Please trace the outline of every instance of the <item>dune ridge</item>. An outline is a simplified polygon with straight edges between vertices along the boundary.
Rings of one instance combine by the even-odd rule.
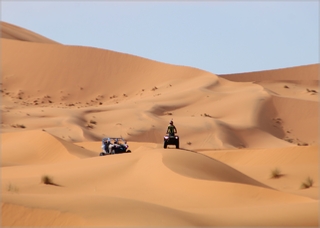
[[[286,82],[295,81],[308,81],[319,80],[319,71],[320,73],[319,63],[313,64],[298,66],[284,68],[278,69],[260,71],[252,72],[248,72],[232,74],[221,74],[220,76],[233,81],[248,82],[253,81],[258,82],[270,80],[271,81],[288,81]],[[290,75],[290,77],[287,76]]]
[[[317,64],[265,71],[223,75],[217,75],[200,69],[163,63],[123,53],[96,48],[60,44],[33,32],[5,22],[1,22],[1,207],[1,226],[46,226],[50,227],[71,226],[83,227],[156,226],[240,226],[318,226],[319,198],[318,150],[319,146],[318,118],[319,114],[318,83],[319,68]],[[131,153],[99,156],[103,137],[122,137],[127,139]],[[163,148],[163,137],[170,119],[175,122],[180,138],[180,150],[170,146]],[[299,185],[309,177],[314,182],[303,190]],[[277,168],[281,171],[279,178],[270,178],[271,172]],[[50,179],[50,183],[43,183],[43,177]]]
[[[54,41],[43,36],[26,29],[20,27],[3,21],[0,22],[1,30],[1,38],[16,40],[23,41],[31,42],[44,43],[48,43],[59,44],[58,42]]]

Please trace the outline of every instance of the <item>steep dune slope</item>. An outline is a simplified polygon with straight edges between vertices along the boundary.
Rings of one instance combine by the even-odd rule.
[[[193,152],[179,151],[171,152],[173,151],[164,151],[163,154],[163,163],[169,168],[175,172],[179,174],[191,177],[200,179],[221,181],[230,182],[250,184],[262,187],[269,187],[249,178],[236,170],[234,170],[226,165],[208,157]]]
[[[271,95],[271,98],[268,105],[263,108],[259,116],[269,115],[270,111],[275,116],[273,126],[282,129],[282,135],[277,135],[288,141],[300,145],[316,144],[319,140],[319,104],[319,79],[320,71],[319,64],[312,64],[310,65],[279,69],[265,71],[242,73],[237,74],[221,75],[221,77],[237,82],[253,82],[264,87],[267,92]],[[266,121],[261,121],[265,128],[266,126]]]
[[[1,31],[1,38],[24,41],[42,43],[49,43],[58,44],[58,42],[54,41],[43,36],[26,29],[22,28],[12,24],[1,21],[0,23]]]
[[[111,51],[87,47],[81,47],[47,44],[29,43],[25,43],[18,41],[2,39],[2,66],[3,84],[5,89],[10,90],[20,89],[26,87],[23,92],[31,97],[42,95],[48,95],[57,98],[65,96],[65,100],[72,101],[83,100],[80,98],[85,98],[89,101],[100,95],[106,99],[113,95],[120,96],[124,94],[130,95],[143,89],[150,90],[154,87],[164,82],[168,85],[178,79],[182,79],[186,80],[192,77],[196,77],[207,72],[191,68],[175,66]],[[37,88],[36,90],[30,88]]]

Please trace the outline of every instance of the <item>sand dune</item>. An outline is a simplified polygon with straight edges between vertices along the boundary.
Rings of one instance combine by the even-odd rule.
[[[15,40],[32,42],[43,43],[53,43],[58,44],[58,42],[52,40],[28,30],[22,28],[2,21],[1,24],[1,37],[3,38]]]
[[[225,74],[220,76],[224,76],[223,77],[233,81],[246,82],[254,81],[259,83],[265,81],[284,81],[288,82],[295,81],[306,81],[319,80],[319,64],[311,64],[309,65],[300,66],[278,69],[261,71],[253,72],[249,72],[234,74]]]
[[[319,72],[320,74],[319,64],[313,64],[311,65],[265,71],[244,73],[229,75],[220,75],[224,78],[234,81],[243,81],[256,83],[264,87],[268,91],[271,97],[268,107],[267,105],[263,111],[264,112],[273,111],[277,116],[275,120],[275,126],[280,125],[285,133],[286,140],[299,144],[315,144],[319,139],[319,127],[318,123],[319,111]],[[291,114],[295,112],[295,116]]]
[[[97,154],[70,143],[55,137],[45,132],[36,130],[34,131],[30,131],[14,133],[8,133],[2,134],[2,139],[4,143],[1,144],[1,151],[12,151],[10,152],[5,152],[1,153],[1,166],[6,166],[10,164],[15,165],[38,164],[48,163],[52,163],[76,159],[79,157],[93,157]]]
[[[272,149],[251,150],[229,151],[231,150],[219,151],[206,151],[202,153],[218,160],[232,167],[269,186],[285,192],[293,193],[299,195],[304,195],[318,200],[319,196],[318,188],[313,188],[302,190],[300,189],[300,185],[309,177],[314,180],[314,185],[318,187],[319,173],[319,156],[318,152],[319,150],[318,146],[296,147],[288,147]],[[281,172],[281,178],[277,179],[272,179],[271,176],[272,170],[278,168]]]
[[[254,208],[263,206],[272,207],[289,204],[311,203],[316,201],[309,198],[285,193],[261,186],[261,184],[222,164],[202,155],[191,152],[171,151],[156,148],[149,150],[145,148],[137,149],[134,153],[128,154],[77,160],[36,166],[6,167],[2,169],[2,178],[4,183],[11,179],[15,181],[12,185],[19,186],[18,192],[5,194],[5,202],[14,205],[19,204],[24,207],[41,208],[48,210],[62,210],[85,219],[87,223],[98,225],[108,224],[113,225],[149,225],[155,223],[159,225],[216,225],[214,218],[216,210],[222,208],[236,208],[244,205]],[[47,186],[39,184],[40,173],[52,175],[57,186]],[[202,170],[194,170],[199,163],[203,164]],[[193,156],[193,167],[190,167],[189,155]],[[127,220],[119,221],[120,216],[125,216]],[[311,214],[315,213],[314,209],[310,209]],[[107,217],[102,215],[110,211]],[[157,213],[162,214],[155,219]],[[178,165],[176,159],[181,160]],[[207,175],[204,179],[205,169]],[[238,183],[230,178],[235,178]],[[115,211],[121,211],[120,215]],[[166,223],[160,223],[163,219]],[[181,166],[186,168],[182,171]]]
[[[86,225],[85,221],[81,218],[69,213],[62,212],[58,210],[51,210],[32,208],[24,207],[19,205],[3,203],[1,204],[2,214],[2,225],[9,227],[37,226],[82,226]]]
[[[1,156],[2,226],[171,226],[318,226],[318,184],[318,115],[318,81],[319,66],[315,64],[282,69],[219,76],[202,70],[184,66],[171,65],[123,53],[89,47],[64,45],[22,28],[1,21],[1,76],[1,113]],[[102,137],[122,137],[127,140],[132,153],[100,156]],[[168,123],[173,118],[180,137],[180,149],[163,148],[163,137]],[[312,178],[313,186],[301,190],[300,185],[308,177]],[[275,167],[281,170],[280,179],[269,178]],[[43,177],[51,178],[52,184],[46,184],[42,182]]]

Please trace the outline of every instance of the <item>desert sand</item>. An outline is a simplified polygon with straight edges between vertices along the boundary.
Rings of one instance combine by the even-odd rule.
[[[319,64],[227,75],[218,75],[191,67],[171,65],[123,53],[91,47],[64,45],[17,26],[1,22],[1,225],[9,227],[20,226],[71,226],[75,227],[160,226],[170,227],[231,226],[302,226],[317,227],[319,211],[319,108]],[[101,156],[101,140],[105,137],[122,137],[128,140],[130,153]],[[163,149],[163,137],[170,119],[174,121],[180,137],[180,149],[171,146]],[[43,176],[52,179],[50,184],[42,183]],[[272,178],[272,172],[279,169],[278,178]],[[308,177],[309,185],[301,187]]]

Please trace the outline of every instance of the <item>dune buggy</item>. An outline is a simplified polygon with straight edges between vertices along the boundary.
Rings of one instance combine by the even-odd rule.
[[[132,152],[130,151],[132,150],[128,150],[129,144],[128,146],[127,141],[122,138],[113,138],[109,137],[111,138],[103,138],[102,141],[102,145],[101,147],[103,151],[98,155],[103,156],[111,154],[128,153]]]

